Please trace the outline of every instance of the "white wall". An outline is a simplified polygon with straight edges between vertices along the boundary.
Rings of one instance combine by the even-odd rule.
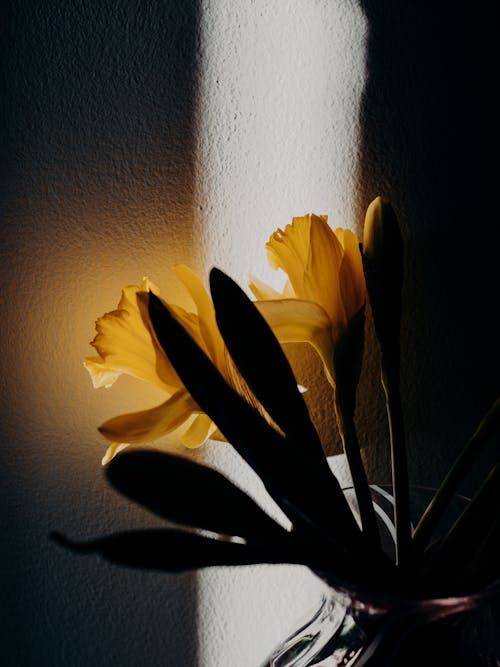
[[[497,302],[493,234],[496,223],[482,189],[481,132],[490,129],[479,104],[484,92],[473,76],[488,67],[481,48],[469,53],[464,35],[475,30],[455,2],[445,1],[431,11],[394,1],[198,2],[135,3],[117,0],[90,6],[77,3],[12,3],[3,48],[1,236],[2,295],[1,428],[2,534],[0,620],[4,665],[43,665],[254,667],[316,593],[315,582],[303,569],[255,569],[172,576],[121,570],[92,558],[78,558],[55,547],[46,537],[53,528],[74,537],[86,537],[155,521],[114,494],[104,481],[99,463],[105,446],[94,428],[107,417],[160,401],[154,391],[126,379],[109,392],[93,390],[81,363],[93,334],[93,319],[116,305],[121,286],[150,275],[168,298],[183,299],[169,266],[185,260],[204,273],[215,263],[242,282],[250,271],[271,278],[262,248],[269,234],[293,215],[311,211],[330,214],[331,223],[359,230],[367,203],[380,192],[390,197],[399,212],[409,251],[403,333],[403,383],[413,480],[435,484],[497,391],[498,354],[491,312]],[[373,480],[387,480],[386,430],[377,376],[376,355],[370,355],[363,377],[358,425]],[[228,450],[214,444],[200,454],[248,485],[252,477]],[[316,404],[313,413],[331,451],[338,441],[329,408]],[[309,378],[313,404],[325,386]],[[298,370],[307,375],[311,357],[302,362],[294,352]]]
[[[201,244],[201,263],[207,271],[213,265],[219,266],[245,286],[251,273],[279,286],[280,277],[268,266],[264,245],[273,231],[290,223],[293,216],[311,212],[329,214],[332,225],[354,227],[355,190],[360,103],[364,81],[367,26],[362,12],[355,2],[286,2],[226,3],[210,0],[201,3],[200,26],[200,78],[197,102],[197,197],[202,209],[197,211],[195,223]],[[230,570],[204,572],[199,576],[200,615],[200,652],[207,665],[254,667],[262,662],[281,638],[319,601],[320,582],[303,567],[257,567],[242,571]],[[232,477],[256,492],[255,479],[226,447],[209,448],[205,458],[230,473]],[[317,418],[329,440],[337,437],[329,406],[329,386],[315,380],[315,397],[322,399],[319,389],[327,392],[327,407]],[[309,370],[314,359],[295,350],[295,362],[308,386],[314,376]],[[265,503],[265,492],[258,497]]]

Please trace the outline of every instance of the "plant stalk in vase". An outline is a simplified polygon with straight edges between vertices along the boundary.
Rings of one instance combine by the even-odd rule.
[[[409,506],[409,482],[402,406],[400,388],[400,343],[401,295],[403,280],[403,245],[398,222],[390,204],[377,197],[368,207],[365,219],[363,245],[363,261],[375,328],[381,351],[381,377],[385,395],[389,427],[396,533],[397,565],[402,568],[407,567],[411,559],[411,526]]]

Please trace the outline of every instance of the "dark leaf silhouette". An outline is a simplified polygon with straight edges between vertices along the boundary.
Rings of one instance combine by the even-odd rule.
[[[97,554],[113,563],[136,568],[169,571],[181,571],[221,565],[243,565],[261,563],[272,563],[293,562],[293,550],[282,550],[252,546],[242,543],[219,540],[180,530],[162,529],[152,529],[121,532],[88,541],[73,541],[58,533],[51,534],[53,540],[77,553],[84,554]]]
[[[76,553],[84,555],[96,554],[114,563],[135,568],[169,571],[182,571],[215,566],[233,566],[253,564],[297,564],[306,566],[333,585],[356,587],[371,591],[387,590],[385,581],[373,578],[370,568],[360,567],[356,560],[334,552],[323,544],[304,541],[294,533],[286,533],[281,540],[268,539],[259,543],[253,543],[220,539],[178,529],[167,528],[126,531],[88,540],[72,540],[60,533],[55,532],[50,535],[55,542]]]
[[[289,438],[294,438],[308,450],[308,458],[314,458],[324,466],[326,461],[318,435],[312,423],[304,400],[298,389],[294,374],[279,342],[261,314],[239,286],[223,272],[217,269],[212,269],[210,275],[210,285],[212,297],[216,312],[217,323],[226,345],[237,367],[256,396],[276,423]]]
[[[278,538],[285,531],[273,520],[247,495],[216,470],[167,453],[144,450],[125,452],[113,459],[107,467],[105,476],[117,490],[166,519],[179,523],[231,536],[237,536],[261,541],[267,537]]]
[[[345,550],[349,543],[360,544],[361,534],[344,498],[337,498],[315,479],[313,485],[307,475],[308,467],[307,456],[299,456],[296,450],[286,446],[285,439],[252,407],[235,391],[230,387],[206,355],[158,297],[149,293],[149,312],[157,338],[186,387],[204,412],[211,417],[231,444],[258,474],[272,497],[294,523],[306,524],[328,535],[338,548]]]
[[[236,283],[219,269],[212,269],[210,276],[211,292],[216,312],[217,323],[225,343],[236,365],[255,395],[285,434],[288,458],[297,456],[297,464],[301,469],[303,479],[312,479],[331,496],[330,502],[343,512],[346,505],[344,495],[338,482],[328,466],[318,434],[312,422],[306,405],[297,387],[296,379],[282,348],[268,324],[253,303]],[[350,517],[350,510],[346,508],[346,514]]]

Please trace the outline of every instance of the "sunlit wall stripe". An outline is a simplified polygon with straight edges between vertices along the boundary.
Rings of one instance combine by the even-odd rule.
[[[219,266],[245,286],[249,274],[255,274],[278,287],[283,281],[267,264],[264,245],[273,230],[290,222],[292,216],[312,212],[328,214],[332,226],[354,227],[354,190],[357,160],[358,115],[364,80],[366,23],[356,2],[293,2],[200,0],[200,46],[198,63],[195,234],[199,240],[198,263],[206,275],[211,266]],[[280,637],[286,634],[295,619],[318,598],[318,582],[306,571],[295,567],[201,572],[199,580],[199,654],[206,665],[223,664],[258,665]],[[261,487],[227,447],[216,445],[205,450],[208,462],[222,467],[266,502]],[[226,642],[227,636],[238,636],[238,642]]]

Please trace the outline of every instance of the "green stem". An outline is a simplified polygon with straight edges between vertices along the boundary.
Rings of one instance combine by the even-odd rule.
[[[482,447],[500,423],[500,396],[496,400],[467,443],[456,461],[450,470],[419,521],[413,536],[414,544],[418,552],[422,553],[429,541],[451,498],[456,492],[459,486]]]
[[[385,394],[389,428],[391,456],[392,480],[394,503],[394,519],[396,534],[396,562],[399,567],[407,569],[411,558],[412,547],[411,540],[411,527],[408,468],[406,450],[402,406],[400,392],[399,367],[399,351],[391,348],[392,354],[382,352],[382,383]]]
[[[345,454],[347,459],[359,509],[363,534],[371,545],[376,548],[380,548],[380,538],[377,525],[376,517],[369,486],[364,466],[361,455],[359,443],[356,433],[352,414],[342,408],[338,400],[336,400],[336,406],[337,420]]]

